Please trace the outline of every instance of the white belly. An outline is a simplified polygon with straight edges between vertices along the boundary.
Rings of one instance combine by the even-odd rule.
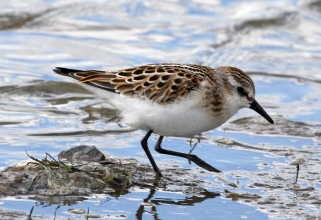
[[[118,109],[120,110],[120,114],[121,122],[135,128],[145,130],[152,130],[157,134],[164,136],[189,137],[200,134],[205,131],[213,129],[221,125],[237,112],[223,110],[222,114],[217,116],[207,108],[202,107],[204,103],[203,103],[200,92],[189,96],[187,99],[171,104],[160,104],[137,98],[126,97],[121,95],[96,88],[89,85],[81,84],[87,89]]]
[[[128,125],[143,130],[153,130],[157,134],[164,136],[189,137],[200,134],[205,131],[213,129],[221,125],[230,118],[233,114],[225,112],[216,117],[213,112],[206,108],[202,107],[198,100],[202,99],[190,99],[167,105],[164,104],[152,103],[140,100],[132,100],[128,98],[127,106],[131,106],[123,110],[121,114],[123,122]]]

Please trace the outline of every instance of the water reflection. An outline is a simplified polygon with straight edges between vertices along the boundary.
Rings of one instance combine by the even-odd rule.
[[[169,215],[158,211],[158,205],[163,207],[167,205],[184,206],[195,206],[197,203],[201,203],[209,199],[213,199],[221,195],[219,193],[211,192],[205,190],[195,195],[186,195],[185,198],[181,198],[173,200],[170,197],[166,198],[167,197],[162,198],[156,195],[158,194],[157,186],[157,181],[155,181],[155,187],[145,188],[145,190],[148,189],[148,195],[143,199],[142,197],[141,203],[138,208],[133,214],[135,214],[136,219],[144,219],[144,215],[149,214],[153,216],[153,219],[162,219]],[[130,195],[136,194],[134,190],[134,192],[120,193],[112,193],[109,195],[98,195],[90,198],[75,196],[61,196],[45,197],[39,196],[29,197],[29,199],[37,201],[35,204],[35,210],[52,206],[56,207],[55,214],[61,215],[64,210],[57,210],[65,206],[69,206],[69,209],[77,209],[79,202],[84,201],[89,199],[97,202],[93,203],[104,207],[105,211],[117,201],[117,198],[126,197],[130,199]],[[102,217],[105,215],[101,212],[96,212],[95,208],[87,202],[88,206],[89,213],[93,214],[97,214]],[[124,208],[120,210],[125,213],[129,211]]]
[[[178,205],[189,206],[193,206],[197,203],[200,203],[208,199],[212,199],[217,197],[221,195],[219,193],[204,191],[205,192],[201,192],[197,195],[194,195],[186,196],[185,199],[181,199],[173,201],[172,199],[168,198],[167,199],[163,198],[164,199],[158,198],[153,198],[157,192],[157,190],[151,187],[148,196],[143,200],[143,204],[141,204],[136,212],[136,219],[143,219],[143,216],[145,212],[149,212],[148,213],[153,215],[154,219],[163,219],[163,217],[161,217],[163,213],[158,213],[157,210],[157,206],[160,205]],[[149,208],[151,209],[149,210],[145,210]]]

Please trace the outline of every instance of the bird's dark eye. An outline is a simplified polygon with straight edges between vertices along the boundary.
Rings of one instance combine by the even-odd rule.
[[[241,87],[237,87],[237,90],[240,95],[245,95],[245,92],[243,88]]]

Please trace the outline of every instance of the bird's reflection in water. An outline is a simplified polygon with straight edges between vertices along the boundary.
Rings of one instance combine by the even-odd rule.
[[[150,190],[148,196],[144,199],[142,204],[139,207],[136,212],[136,219],[143,219],[143,217],[144,213],[148,212],[149,214],[153,215],[155,220],[162,219],[164,218],[158,216],[162,214],[157,212],[157,206],[160,205],[170,205],[189,206],[193,206],[197,203],[200,203],[208,199],[214,198],[220,195],[219,193],[215,192],[210,192],[204,189],[203,191],[198,193],[194,195],[186,195],[185,199],[173,200],[169,198],[154,198],[154,197],[158,190],[156,189],[157,187],[157,182],[159,181],[155,181],[155,187],[150,187]],[[151,207],[152,208],[148,211],[144,209],[147,207]]]

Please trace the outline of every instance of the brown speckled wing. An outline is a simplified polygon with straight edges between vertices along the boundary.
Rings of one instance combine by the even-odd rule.
[[[170,103],[179,100],[191,91],[197,89],[200,83],[208,76],[208,72],[212,70],[208,67],[196,65],[164,64],[157,64],[155,65],[148,65],[111,72],[105,72],[92,70],[69,72],[69,76],[76,79],[80,82],[84,83],[88,83],[100,88],[119,93],[123,95],[130,96],[138,95],[158,103]]]

